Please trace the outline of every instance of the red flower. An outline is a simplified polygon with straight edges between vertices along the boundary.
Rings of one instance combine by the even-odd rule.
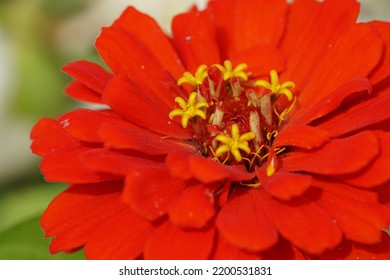
[[[94,259],[161,259],[354,258],[390,258],[390,238],[384,231],[390,225],[390,135],[389,131],[390,81],[390,25],[384,22],[354,23],[360,6],[353,0],[320,2],[308,0],[298,0],[290,5],[281,0],[274,1],[228,0],[210,1],[205,11],[193,10],[175,17],[172,24],[173,36],[167,38],[153,19],[129,7],[110,28],[104,28],[96,43],[98,52],[110,68],[112,74],[92,62],[80,61],[65,65],[64,71],[75,78],[66,90],[69,95],[81,100],[108,105],[107,109],[98,111],[79,109],[55,119],[41,119],[32,131],[32,150],[42,158],[41,169],[46,181],[70,182],[69,188],[52,201],[42,218],[42,226],[48,236],[55,236],[50,247],[51,252],[72,251],[85,246],[86,257]]]

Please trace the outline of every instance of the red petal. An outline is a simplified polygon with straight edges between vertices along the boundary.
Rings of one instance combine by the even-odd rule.
[[[383,207],[377,203],[373,203],[369,201],[364,201],[358,197],[340,196],[327,191],[324,191],[317,203],[325,208],[334,216],[347,239],[364,243],[376,243],[380,241],[382,230],[388,226],[390,221],[389,217],[386,217],[387,213]]]
[[[218,215],[216,222],[217,227],[221,235],[230,243],[242,249],[253,251],[265,250],[275,244],[278,240],[278,234],[274,223],[265,210],[265,205],[264,198],[258,189],[248,188],[235,190],[229,199],[229,201],[221,210]]]
[[[207,9],[212,13],[213,21],[216,31],[216,35],[218,47],[220,51],[221,57],[223,59],[230,59],[232,54],[232,45],[233,35],[232,31],[233,21],[234,18],[231,13],[234,9],[236,1],[232,0],[226,0],[224,1],[208,1],[208,5]]]
[[[336,179],[326,179],[322,177],[318,178],[315,176],[313,179],[313,186],[319,187],[323,189],[328,192],[333,193],[337,195],[342,197],[346,197],[360,200],[363,202],[378,203],[378,193],[371,191],[357,188],[335,180]]]
[[[174,98],[181,94],[180,89],[176,84],[176,81],[170,73],[164,68],[153,54],[151,50],[130,33],[121,28],[110,27],[103,29],[102,33],[96,41],[96,45],[100,54],[112,70],[117,74],[125,76],[132,80],[142,91],[142,95],[147,95],[158,101],[159,107],[164,105],[170,108],[175,105]]]
[[[374,133],[379,141],[380,152],[377,158],[368,166],[363,170],[355,174],[340,177],[340,179],[347,183],[361,187],[371,187],[378,186],[384,183],[390,179],[390,133],[378,131],[372,133]]]
[[[286,61],[284,54],[280,50],[275,47],[268,45],[258,45],[251,48],[241,52],[236,55],[232,58],[233,65],[237,65],[244,62],[246,63],[248,67],[246,71],[251,72],[256,76],[264,75],[268,76],[271,70],[275,70],[279,72],[284,70]]]
[[[107,86],[103,96],[106,103],[116,112],[120,114],[126,119],[142,128],[151,130],[159,133],[163,135],[175,137],[183,139],[189,137],[189,130],[183,129],[183,127],[177,122],[169,120],[168,114],[174,107],[170,108],[162,103],[159,99],[142,91],[135,83],[122,76],[115,76]]]
[[[327,68],[319,67],[318,62],[324,55],[327,50],[331,48],[335,48],[334,43],[347,29],[355,24],[357,16],[359,12],[359,4],[354,0],[347,0],[343,1],[335,0],[325,1],[320,4],[314,3],[310,0],[302,0],[300,1],[294,1],[291,7],[287,26],[286,35],[282,43],[282,50],[287,54],[288,58],[287,71],[283,74],[282,79],[293,80],[297,86],[298,90],[302,89],[308,78],[313,77],[314,81],[321,75],[328,80],[324,84],[321,80],[321,85],[328,84],[330,77],[336,76],[334,72],[327,74],[317,73],[312,75],[314,67],[322,72],[326,69],[333,71],[334,67]],[[340,60],[340,64],[350,67],[349,63],[344,63],[344,57],[340,57],[336,54],[335,59]],[[368,53],[364,52],[361,57],[366,57]],[[356,59],[356,53],[352,56]],[[331,58],[323,59],[326,61]],[[351,45],[355,48],[355,44]],[[359,41],[356,46],[359,46]]]
[[[98,130],[103,123],[128,123],[117,115],[116,115],[111,111],[97,111],[85,109],[78,109],[66,114],[59,118],[59,122],[63,125],[64,130],[72,136],[80,140],[88,142],[103,142],[98,134]]]
[[[73,81],[66,87],[65,91],[67,95],[78,100],[86,102],[90,102],[94,103],[103,104],[102,100],[101,99],[101,94],[97,93],[97,92],[92,90],[85,86],[81,83],[77,81]]]
[[[254,260],[261,259],[259,254],[257,253],[249,252],[236,247],[232,245],[228,242],[220,235],[219,234],[216,243],[216,247],[211,257],[211,259],[218,260]]]
[[[106,123],[100,126],[99,134],[103,141],[105,146],[122,149],[132,149],[143,152],[147,154],[154,155],[165,154],[181,150],[194,151],[194,147],[178,141],[173,141],[168,139],[164,139],[163,137],[146,130],[143,130],[139,128],[122,125],[115,123]]]
[[[345,241],[339,246],[335,249],[331,251],[327,252],[320,257],[321,259],[332,260],[340,259],[361,260],[390,260],[390,239],[387,233],[383,232],[380,243],[373,245],[368,245]]]
[[[307,35],[315,32],[310,30],[312,28],[319,28],[321,24],[313,25],[313,23],[309,24],[309,20],[317,16],[319,11],[323,10],[323,4],[316,1],[308,0],[295,0],[291,5],[290,3],[287,18],[287,22],[285,30],[281,44],[281,48],[283,49],[284,53],[288,55],[295,54],[297,55],[298,48],[294,48],[298,42],[298,38],[301,42],[304,38],[302,30],[305,30]],[[313,51],[313,48],[310,48],[310,51]],[[319,7],[321,7],[322,9],[320,10]],[[317,18],[320,20],[322,18]]]
[[[337,89],[332,93],[314,105],[310,107],[301,107],[296,109],[291,116],[288,121],[287,126],[292,125],[303,124],[307,124],[330,113],[336,109],[340,107],[345,100],[353,95],[357,94],[367,93],[371,93],[372,87],[368,79],[366,78],[359,78],[351,81],[343,85]]]
[[[351,251],[346,258],[346,259],[357,260],[388,260],[390,259],[390,237],[387,233],[383,232],[382,234],[382,238],[381,242],[375,245],[368,245],[354,244]]]
[[[170,170],[173,177],[180,178],[184,180],[187,180],[192,178],[192,173],[190,169],[189,160],[193,155],[193,153],[181,152],[174,152],[176,153],[172,153],[167,156],[166,161],[167,165]]]
[[[137,155],[134,156],[119,152],[108,149],[94,149],[86,152],[80,155],[80,159],[84,164],[86,166],[92,170],[99,172],[109,173],[118,175],[125,176],[131,172],[134,168],[141,167],[160,168],[164,166],[163,163],[152,160],[137,157]]]
[[[181,178],[185,180],[195,178],[205,184],[223,180],[224,179],[229,179],[232,181],[244,181],[253,179],[255,175],[254,173],[249,173],[245,170],[215,162],[209,158],[204,158],[192,153],[182,152],[176,152],[178,153],[169,154],[167,158],[167,164],[171,171],[173,176]]]
[[[384,93],[368,100],[358,104],[352,107],[345,112],[340,113],[336,116],[324,122],[319,125],[320,128],[329,131],[332,136],[340,136],[357,130],[380,122],[390,118],[388,110],[390,107],[390,89],[387,89]]]
[[[192,173],[193,177],[204,183],[209,183],[225,179],[229,179],[233,181],[244,181],[253,179],[255,175],[244,170],[230,166],[221,164],[214,161],[209,158],[205,158],[197,156],[194,156],[189,159],[189,167]]]
[[[42,157],[50,153],[64,148],[78,145],[78,141],[77,141],[63,130],[63,126],[57,121],[52,119],[46,118],[41,118],[33,128],[30,136],[33,141],[31,145],[31,148],[34,153]]]
[[[114,26],[120,26],[141,42],[148,48],[161,64],[165,70],[166,69],[177,79],[181,77],[184,71],[184,69],[172,45],[161,29],[153,18],[145,14],[141,13],[132,7],[128,7],[123,13],[119,19],[115,22]]]
[[[390,221],[390,216],[389,208],[382,205],[378,202],[378,198],[382,198],[377,194],[379,193],[355,188],[345,184],[332,180],[324,180],[323,178],[314,180],[313,185],[324,190],[318,201],[319,204],[324,205],[330,212],[334,213],[335,218],[339,219],[340,226],[346,235],[347,238],[361,242],[368,243],[377,242],[382,229],[387,228]]]
[[[302,260],[306,259],[306,255],[299,249],[295,247],[288,241],[281,237],[280,237],[278,243],[269,249],[265,251],[261,252],[261,258],[267,260]]]
[[[202,229],[215,214],[214,203],[214,195],[203,185],[196,185],[198,186],[188,187],[182,191],[178,197],[170,204],[168,211],[171,223],[182,228],[195,228]]]
[[[265,167],[261,168],[262,169],[257,168],[256,171],[257,177],[258,177],[262,187],[273,196],[279,199],[284,200],[290,200],[295,197],[302,195],[311,185],[311,176],[296,173],[292,173],[286,172],[282,170],[276,172],[270,177],[266,176]]]
[[[236,1],[236,5],[233,11],[234,13],[232,16],[234,23],[231,27],[233,32],[233,44],[235,52],[238,53],[254,46],[262,44],[277,45],[283,33],[285,25],[285,18],[288,6],[286,2],[281,0],[275,0],[271,2],[267,0],[258,0],[256,1],[248,0]]]
[[[323,99],[338,88],[349,81],[357,77],[363,77],[368,75],[380,61],[383,50],[383,44],[376,31],[368,24],[359,24],[350,29],[341,36],[329,50],[322,56],[322,60],[318,63],[316,68],[312,73],[311,78],[305,86],[299,96],[299,102],[301,107],[309,107],[314,104]],[[339,8],[339,1],[337,1],[337,11]],[[305,61],[311,58],[305,57]],[[299,67],[304,68],[301,64]]]
[[[158,226],[152,234],[147,239],[144,252],[144,259],[150,259],[163,260],[165,259],[170,260],[174,259],[181,260],[207,259],[211,251],[213,245],[215,228],[210,228],[202,230],[183,230],[173,225],[166,221],[162,225]]]
[[[91,150],[91,148],[80,146],[65,148],[51,153],[44,157],[41,163],[41,171],[44,175],[46,181],[53,182],[89,183],[108,181],[119,178],[117,176],[96,172],[88,168],[80,158],[81,154]]]
[[[85,247],[85,254],[88,259],[110,260],[131,259],[137,258],[143,251],[145,241],[151,229],[151,225],[145,220],[141,218],[133,212],[127,207],[117,212],[116,214],[103,224],[89,237]]]
[[[308,149],[318,148],[330,140],[329,134],[325,131],[311,126],[288,126],[282,129],[278,134],[273,144],[274,147],[293,146]]]
[[[289,171],[302,171],[327,175],[331,175],[346,174],[356,172],[367,166],[378,154],[379,150],[378,140],[372,132],[363,132],[347,138],[333,140],[319,149],[312,151],[299,151],[288,153],[286,157],[280,158],[282,163],[283,168]]]
[[[71,62],[64,66],[62,70],[68,74],[73,77],[85,86],[94,91],[100,94],[102,94],[108,82],[113,76],[105,70],[99,65],[88,61],[77,61],[75,62]]]
[[[361,244],[353,242],[349,242],[345,241],[339,246],[335,249],[322,255],[321,259],[333,260],[338,259],[361,260],[390,260],[390,237],[386,232],[382,232],[381,242],[377,244],[371,245]]]
[[[390,23],[386,22],[375,21],[370,23],[374,28],[375,30],[379,32],[380,36],[381,37],[386,48],[385,49],[381,62],[377,67],[370,75],[370,79],[371,81],[374,85],[384,80],[389,77],[390,73]]]
[[[175,42],[182,58],[183,58],[187,69],[192,72],[195,72],[198,67],[203,64],[209,66],[220,62],[219,52],[215,35],[215,31],[213,27],[212,18],[208,11],[198,12],[195,11],[175,16],[172,22],[172,30]]]
[[[385,205],[390,206],[390,181],[387,181],[386,183],[379,187],[378,191],[379,201],[383,204],[387,204]]]
[[[56,235],[52,241],[50,247],[50,252],[54,253],[62,251],[69,251],[84,245],[88,239],[102,223],[118,213],[122,209],[123,205],[120,200],[120,191],[122,187],[120,183],[99,183],[101,184],[79,185],[74,186],[56,197],[50,204],[44,213],[41,220],[41,225],[46,234],[46,237]]]
[[[263,200],[265,203],[266,211],[273,221],[280,233],[284,237],[297,247],[308,253],[315,254],[319,254],[328,249],[333,248],[339,244],[342,238],[342,234],[336,222],[334,224],[334,219],[327,211],[311,201],[301,198],[296,198],[294,202],[288,203],[283,203],[266,196],[265,192],[262,192]]]
[[[247,0],[243,1],[210,1],[209,6],[215,18],[218,34],[218,39],[224,54],[227,58],[232,57],[236,54],[253,47],[257,45],[262,45],[267,44],[275,46],[277,45],[283,33],[285,22],[285,17],[288,7],[285,1],[276,1],[258,0],[256,1]]]
[[[185,185],[183,181],[179,179],[172,178],[168,170],[164,167],[140,166],[135,166],[126,178],[125,188],[123,194],[123,200],[131,205],[132,209],[141,216],[149,220],[154,220],[168,212],[168,208],[171,204],[178,196],[181,190],[185,189]]]

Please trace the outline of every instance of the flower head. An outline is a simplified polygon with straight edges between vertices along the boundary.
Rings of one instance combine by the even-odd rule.
[[[31,132],[33,152],[42,157],[41,170],[47,181],[67,181],[70,187],[52,201],[42,218],[42,226],[48,236],[55,236],[50,247],[50,252],[71,251],[84,246],[88,259],[207,259],[390,258],[390,236],[384,231],[390,225],[390,163],[389,104],[390,24],[383,22],[355,24],[358,6],[354,0],[298,1],[289,4],[282,0],[269,1],[233,0],[227,5],[223,0],[210,0],[205,11],[194,10],[174,17],[172,24],[172,38],[168,38],[151,18],[129,7],[113,25],[103,30],[96,43],[98,52],[110,68],[110,73],[92,62],[80,61],[67,64],[63,70],[76,79],[67,88],[67,94],[80,100],[108,105],[106,110],[77,109],[56,119],[42,118]]]

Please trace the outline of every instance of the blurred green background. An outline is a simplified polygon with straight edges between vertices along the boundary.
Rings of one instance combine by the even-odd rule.
[[[49,201],[67,187],[63,184],[49,184],[44,182],[39,171],[39,158],[31,154],[29,135],[32,126],[42,117],[55,117],[76,107],[85,106],[69,99],[64,93],[64,88],[70,80],[60,69],[67,62],[79,59],[100,61],[93,47],[93,43],[102,26],[109,25],[120,13],[126,5],[134,5],[143,11],[152,15],[158,20],[165,30],[169,30],[170,17],[177,12],[183,11],[195,2],[202,4],[206,0],[51,0],[0,0],[0,259],[85,259],[82,251],[70,255],[66,254],[50,255],[48,251],[50,240],[45,238],[38,222]],[[390,0],[361,0],[363,7],[361,21],[367,21],[374,18],[388,19],[390,7]]]

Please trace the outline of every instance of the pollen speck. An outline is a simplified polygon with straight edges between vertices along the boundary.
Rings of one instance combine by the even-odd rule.
[[[63,128],[65,128],[69,126],[70,124],[69,119],[67,119],[60,122],[61,123]]]

